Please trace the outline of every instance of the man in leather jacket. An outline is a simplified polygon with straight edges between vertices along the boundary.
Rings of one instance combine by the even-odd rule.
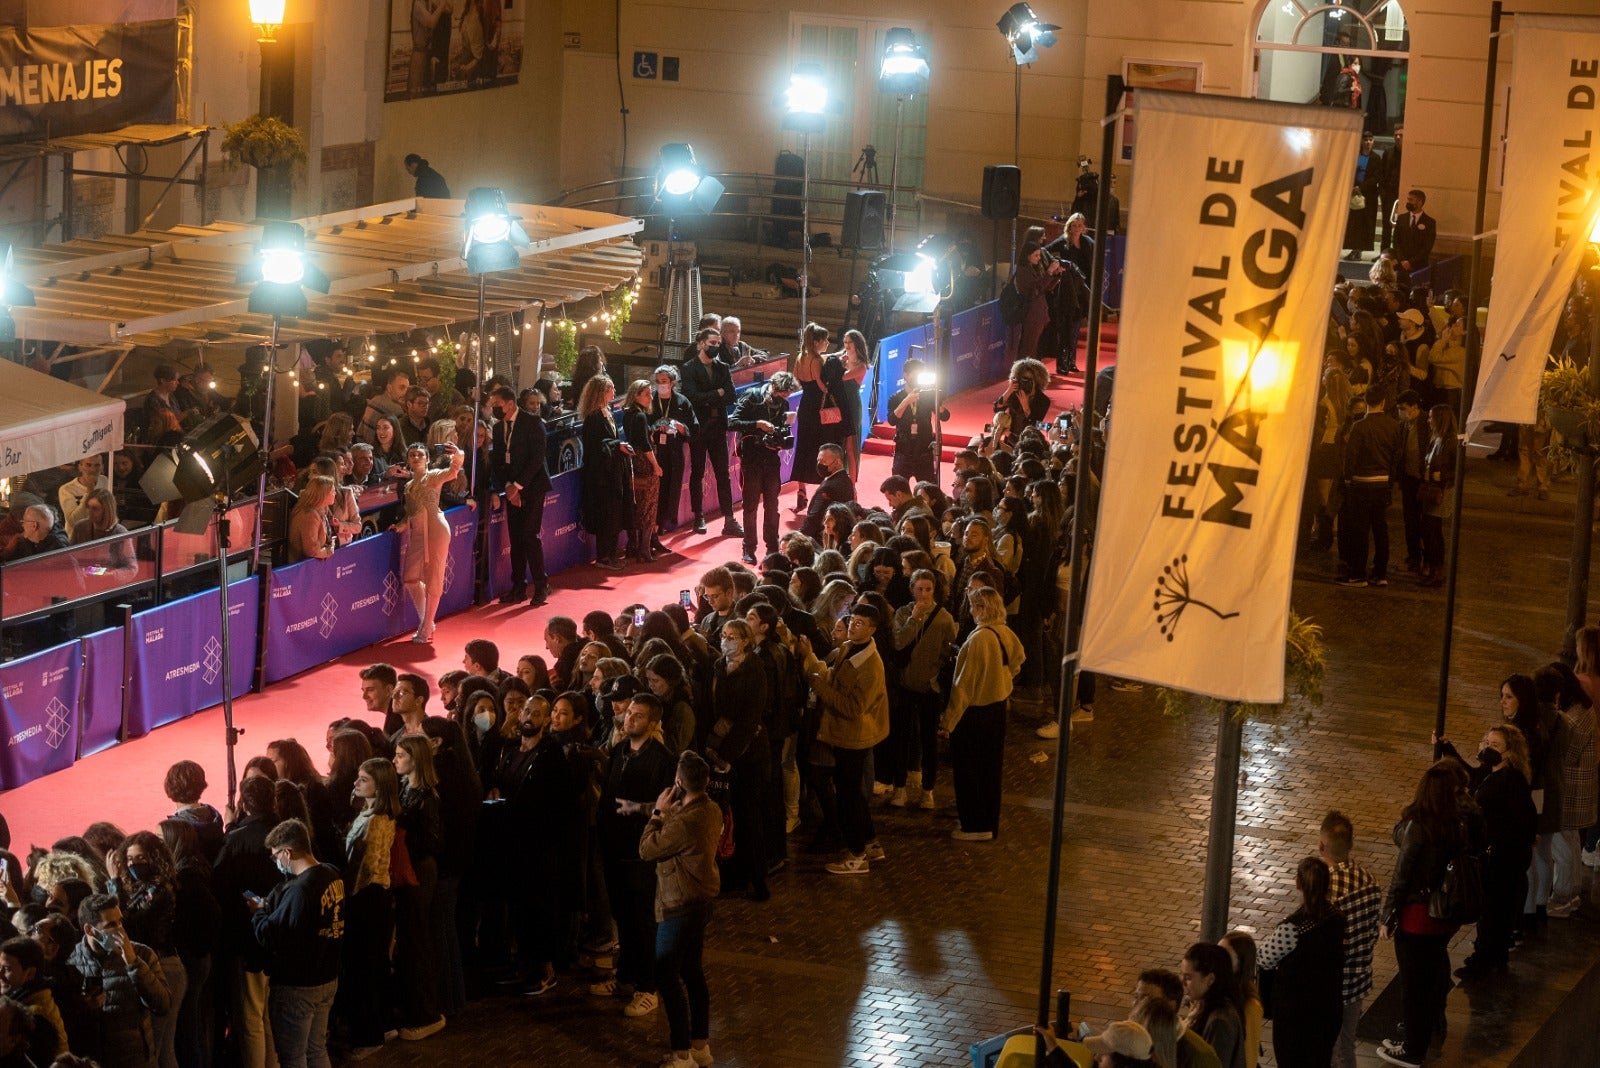
[[[765,387],[747,392],[739,399],[728,427],[738,434],[742,471],[744,518],[743,562],[756,564],[756,524],[758,508],[765,504],[763,531],[767,552],[779,552],[779,493],[781,486],[781,438],[790,418],[788,399],[799,387],[795,376],[780,370]]]

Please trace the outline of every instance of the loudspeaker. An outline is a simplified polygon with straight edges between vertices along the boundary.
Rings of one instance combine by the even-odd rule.
[[[1020,214],[1020,169],[1013,165],[989,165],[984,168],[982,195],[982,216],[992,219],[1014,219]]]
[[[887,195],[880,190],[858,190],[848,193],[842,227],[841,248],[856,250],[878,250],[884,247]]]

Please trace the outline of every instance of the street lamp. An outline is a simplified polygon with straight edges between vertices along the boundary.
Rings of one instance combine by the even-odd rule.
[[[504,192],[500,188],[480,187],[469,191],[465,202],[464,219],[464,256],[468,272],[477,277],[477,352],[476,371],[481,395],[482,385],[486,380],[484,372],[486,325],[486,282],[488,273],[515,269],[521,262],[520,250],[532,242],[518,219],[512,215]],[[478,429],[482,408],[482,403],[474,403],[474,422],[470,450],[469,486],[475,494]]]
[[[252,23],[256,25],[259,34],[258,43],[276,43],[276,32],[284,23],[286,0],[249,0],[249,7]]]
[[[898,163],[900,151],[903,110],[906,98],[927,91],[929,76],[929,64],[924,50],[912,30],[896,26],[886,31],[879,72],[879,91],[896,95],[896,112],[894,142],[891,169],[891,194],[889,202],[889,249],[895,246],[898,182]]]
[[[815,63],[800,63],[794,69],[784,96],[785,113],[782,125],[784,129],[802,133],[802,268],[800,276],[800,319],[802,329],[808,322],[807,304],[811,258],[811,244],[809,232],[809,147],[811,135],[825,130],[829,93],[821,66]]]
[[[1024,1],[1012,5],[997,22],[997,28],[1007,42],[1014,65],[1014,165],[1020,167],[1020,120],[1021,110],[1022,66],[1037,61],[1039,48],[1052,46],[1055,42],[1055,32],[1060,26],[1040,22],[1030,5]],[[1017,252],[1017,219],[1012,219],[1012,266],[1015,271]]]
[[[35,298],[31,289],[15,280],[13,249],[9,243],[4,243],[4,255],[0,259],[0,343],[15,341],[15,324],[9,310],[13,307],[30,307],[35,305]]]

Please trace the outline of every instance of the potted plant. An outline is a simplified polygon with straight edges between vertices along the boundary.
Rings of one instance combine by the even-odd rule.
[[[249,166],[257,170],[257,215],[263,218],[285,218],[289,213],[291,190],[291,167],[307,164],[308,154],[305,138],[295,127],[275,117],[255,115],[224,127],[225,134],[221,147],[224,158],[231,164]]]
[[[1543,373],[1540,394],[1540,413],[1567,446],[1581,447],[1593,443],[1600,443],[1600,400],[1590,390],[1588,369],[1579,367],[1569,360],[1563,359]]]

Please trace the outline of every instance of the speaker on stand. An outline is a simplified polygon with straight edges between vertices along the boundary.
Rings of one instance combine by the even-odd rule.
[[[1021,200],[1020,189],[1021,169],[1013,165],[985,165],[983,175],[981,209],[984,217],[992,220],[991,235],[991,261],[998,262],[998,221],[1003,220],[1014,220],[1019,216]],[[991,274],[991,299],[995,297],[996,273]],[[1012,268],[1013,274],[1017,266],[1013,260]],[[1013,247],[1013,257],[1017,251]]]
[[[856,190],[847,194],[840,245],[852,253],[843,329],[850,326],[851,299],[854,294],[854,279],[860,251],[880,251],[884,247],[887,206],[887,196],[882,190]]]

